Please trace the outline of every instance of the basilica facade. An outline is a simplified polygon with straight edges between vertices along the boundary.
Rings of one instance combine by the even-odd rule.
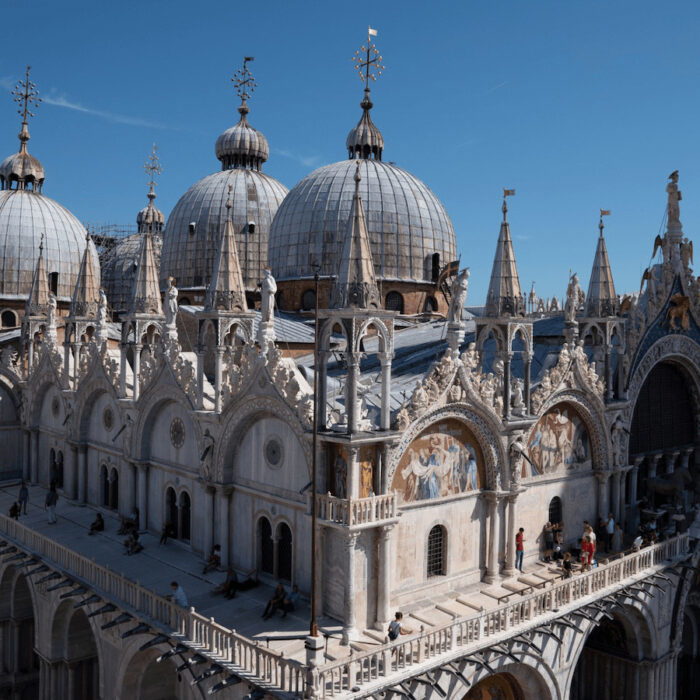
[[[19,152],[0,163],[0,242],[4,263],[0,287],[0,427],[6,440],[1,475],[10,486],[21,478],[37,490],[55,488],[65,502],[111,515],[136,516],[145,538],[168,528],[191,561],[203,560],[218,543],[223,566],[267,584],[297,585],[313,618],[312,631],[262,645],[260,635],[177,606],[107,563],[0,515],[1,696],[11,698],[187,698],[221,693],[221,697],[552,698],[691,698],[697,688],[700,620],[695,514],[700,495],[700,283],[692,271],[692,244],[682,231],[678,172],[665,185],[666,226],[639,292],[617,294],[601,221],[587,291],[573,275],[562,303],[525,294],[520,284],[505,190],[486,304],[466,308],[469,277],[489,271],[459,270],[455,233],[444,206],[423,182],[384,158],[384,137],[369,115],[373,106],[367,81],[358,124],[346,138],[346,159],[315,170],[290,190],[262,171],[270,150],[265,136],[249,124],[250,76],[245,62],[239,77],[240,121],[217,137],[215,151],[222,168],[192,185],[167,219],[156,207],[153,179],[136,234],[118,244],[102,271],[94,242],[74,216],[43,193],[45,170],[29,150],[27,104],[36,96],[28,77],[19,87],[24,109]],[[584,523],[611,517],[619,525],[622,546],[597,557],[597,567],[568,577],[545,561],[544,524],[558,523],[562,548],[578,549]],[[397,610],[404,612],[405,634],[390,642],[385,631]],[[524,532],[524,570],[516,568],[516,533]]]

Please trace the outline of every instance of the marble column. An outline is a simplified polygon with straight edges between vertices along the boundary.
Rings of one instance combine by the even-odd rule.
[[[138,465],[138,487],[137,485],[140,528],[143,532],[148,530],[149,520],[148,506],[149,506],[148,494],[149,466],[146,462]]]
[[[346,645],[356,637],[356,606],[355,602],[356,592],[355,553],[355,549],[358,536],[358,532],[346,532],[346,562],[347,568],[345,580],[344,621],[342,636],[342,643]]]
[[[380,428],[383,430],[389,430],[390,426],[390,402],[391,380],[392,358],[391,353],[379,353],[381,368],[381,407]]]
[[[352,445],[348,447],[348,460],[346,482],[346,498],[353,499],[359,498],[360,494],[359,454],[359,446]]]
[[[318,351],[318,367],[315,368],[318,394],[318,415],[316,418],[316,423],[318,430],[326,430],[326,422],[327,414],[326,406],[327,400],[327,367],[328,351]]]
[[[222,407],[222,371],[223,347],[217,346],[215,357],[215,413],[221,413]]]
[[[619,500],[619,519],[621,522],[625,518],[627,495],[627,469],[620,470]]]
[[[359,370],[359,357],[352,353],[348,353],[347,358],[347,372],[345,398],[346,402],[346,409],[348,432],[350,434],[355,434],[358,429],[357,383]]]
[[[219,526],[218,537],[218,543],[221,547],[221,552],[222,566],[226,567],[232,560],[230,549],[230,501],[232,490],[231,486],[220,486],[218,492],[218,522]]]
[[[79,496],[78,480],[78,444],[72,443],[68,443],[66,476],[67,476],[65,489],[70,499],[77,500]]]
[[[649,464],[648,474],[648,478],[655,478],[657,475],[658,463],[662,456],[661,454],[653,454],[648,456]]]
[[[215,544],[214,539],[215,507],[215,501],[216,489],[208,485],[204,487],[204,548],[205,552],[210,552]]]
[[[127,357],[127,351],[125,346],[121,344],[120,351],[120,370],[119,393],[119,398],[126,398],[126,379]]]
[[[497,560],[498,546],[496,541],[498,496],[496,492],[482,492],[487,502],[488,524],[488,537],[486,551],[486,572],[483,580],[487,583],[493,583],[496,579],[498,575],[498,567]]]
[[[137,401],[140,394],[140,359],[142,348],[142,344],[133,344],[133,400]]]
[[[620,481],[621,473],[617,471],[611,474],[610,501],[609,512],[612,512],[616,521],[620,519]],[[607,518],[607,513],[600,516],[604,518]]]
[[[681,454],[679,450],[675,450],[664,455],[665,461],[665,474],[672,474],[675,469],[675,465],[676,461]]]
[[[79,503],[86,503],[87,499],[87,444],[78,444],[77,465],[77,482],[78,486],[77,491],[77,499]]]
[[[525,355],[524,366],[524,394],[525,412],[529,415],[531,411],[530,405],[531,387],[531,364],[533,356],[532,352]]]
[[[503,418],[506,419],[510,416],[511,409],[510,405],[511,395],[511,369],[512,353],[509,352],[504,355],[503,399]]]
[[[507,513],[506,542],[506,555],[504,575],[509,576],[515,576],[517,572],[515,565],[515,538],[517,529],[515,522],[515,514],[516,510],[515,506],[518,495],[518,491],[507,495]]]
[[[23,437],[22,464],[22,477],[24,481],[29,482],[31,477],[31,431],[25,429],[22,431]]]
[[[638,491],[638,474],[640,465],[644,460],[644,456],[636,456],[634,459],[630,483],[630,491],[631,491],[629,499],[631,504],[636,505],[638,501],[637,493]]]
[[[381,526],[377,529],[378,551],[377,599],[377,614],[376,627],[380,630],[385,629],[392,618],[390,608],[392,583],[391,574],[393,566],[392,553],[392,533],[394,525]]]
[[[39,461],[39,452],[40,434],[38,429],[33,429],[31,433],[30,477],[31,483],[36,484],[38,483]]]
[[[682,450],[681,457],[681,469],[689,469],[689,459],[694,450],[691,446],[690,448],[686,448]]]
[[[610,476],[610,472],[599,471],[594,474],[598,480],[598,514],[599,518],[606,519],[610,509],[608,495],[608,479]]]
[[[197,361],[196,365],[197,383],[197,410],[203,410],[204,406],[204,351],[198,350],[196,354]]]
[[[605,362],[605,393],[606,401],[608,402],[612,401],[614,397],[613,390],[612,358],[611,357],[612,350],[610,346],[606,347]]]

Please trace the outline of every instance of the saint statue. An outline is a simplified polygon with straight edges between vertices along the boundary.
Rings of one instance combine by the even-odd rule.
[[[107,323],[107,299],[105,291],[102,287],[99,291],[98,313],[97,315],[98,325],[103,326]]]
[[[168,277],[168,287],[166,291],[166,303],[165,308],[166,326],[173,328],[176,326],[176,319],[178,311],[178,290],[175,285],[175,278],[171,277]]]
[[[576,273],[572,273],[567,289],[565,306],[564,310],[565,314],[565,319],[567,323],[573,323],[576,319],[576,313],[579,306],[581,295],[581,291],[578,278]]]
[[[666,189],[668,196],[667,210],[668,220],[668,225],[675,224],[680,225],[680,212],[679,203],[683,197],[678,187],[678,181],[679,177],[678,170],[675,170],[669,177],[670,182],[667,185]]]
[[[460,324],[463,318],[464,306],[466,302],[470,272],[470,268],[465,268],[456,276],[451,285],[451,298],[448,313],[448,322],[454,324]]]
[[[273,322],[274,311],[275,295],[277,291],[277,287],[276,282],[269,268],[264,269],[264,277],[261,283],[261,323]]]

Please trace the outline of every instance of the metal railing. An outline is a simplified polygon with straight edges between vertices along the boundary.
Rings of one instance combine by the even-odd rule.
[[[393,519],[397,517],[397,508],[396,493],[392,493],[357,499],[344,499],[333,496],[329,493],[325,495],[318,494],[316,498],[317,508],[317,515],[320,519],[347,526],[357,526],[374,524]]]

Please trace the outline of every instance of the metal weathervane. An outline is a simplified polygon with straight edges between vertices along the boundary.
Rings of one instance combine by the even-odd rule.
[[[375,81],[379,78],[386,67],[381,63],[383,59],[375,45],[370,39],[378,34],[377,29],[368,28],[368,33],[366,45],[362,45],[354,54],[353,61],[360,78],[365,84],[365,90],[369,90],[369,81]]]
[[[22,117],[22,123],[26,124],[29,117],[35,116],[31,109],[36,107],[42,102],[35,84],[30,79],[30,73],[31,67],[27,66],[24,80],[19,81],[12,92],[15,101],[20,107],[17,111]]]
[[[247,67],[247,63],[254,60],[254,57],[246,56],[243,61],[243,67],[235,72],[233,78],[231,79],[234,84],[236,92],[244,104],[252,95],[257,85],[252,74]]]
[[[153,145],[151,153],[144,165],[144,170],[149,178],[148,184],[152,193],[156,185],[155,177],[163,172],[158,155],[158,149],[155,143]]]

